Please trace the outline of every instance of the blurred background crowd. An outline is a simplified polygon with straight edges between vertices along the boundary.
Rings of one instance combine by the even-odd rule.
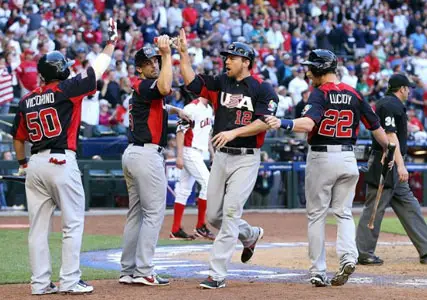
[[[311,88],[303,66],[299,64],[313,48],[331,49],[339,58],[338,76],[341,80],[358,90],[374,109],[376,101],[384,95],[389,77],[396,72],[406,73],[417,85],[406,104],[407,108],[410,139],[423,143],[427,140],[425,129],[427,125],[427,1],[421,0],[206,0],[0,0],[0,115],[13,115],[21,97],[40,84],[37,72],[37,61],[44,54],[53,50],[61,51],[69,59],[75,61],[71,71],[76,74],[89,67],[103,47],[107,38],[108,19],[112,17],[117,20],[120,38],[109,69],[98,83],[98,93],[83,100],[81,137],[117,136],[125,135],[129,123],[127,111],[133,83],[137,77],[133,59],[135,52],[145,44],[152,44],[155,37],[164,34],[177,37],[179,29],[184,28],[191,46],[189,51],[195,72],[216,75],[223,71],[223,59],[218,53],[231,42],[240,41],[253,45],[257,55],[252,74],[272,83],[279,96],[278,117],[299,117],[309,97]],[[196,97],[185,89],[179,70],[180,59],[178,54],[173,53],[173,92],[166,101],[175,106],[182,107]],[[258,201],[264,202],[271,185],[271,173],[260,173],[255,190],[259,194]],[[291,140],[285,147],[293,149],[289,157],[280,157],[280,160],[303,160],[303,147]],[[176,144],[175,134],[169,132],[165,155],[168,160],[174,160]],[[9,148],[1,146],[4,160],[13,159]],[[369,133],[362,127],[358,139],[369,139]],[[261,159],[265,162],[273,161],[264,151]],[[4,205],[2,188],[0,184],[0,207]],[[284,133],[271,132],[266,136],[273,137]],[[4,140],[9,137],[1,132],[0,139]],[[177,120],[171,115],[169,122],[173,124]],[[301,159],[294,154],[300,153]]]
[[[270,82],[276,90],[280,100],[277,117],[299,117],[310,93],[309,83],[305,75],[305,69],[299,63],[313,48],[323,48],[333,50],[339,57],[338,73],[342,81],[355,87],[375,109],[375,101],[384,95],[390,75],[396,72],[406,72],[417,85],[407,103],[411,134],[418,139],[425,139],[427,103],[427,2],[420,0],[360,0],[356,1],[326,0],[210,0],[206,1],[196,0],[47,0],[0,0],[0,114],[13,113],[21,96],[38,86],[37,61],[43,54],[53,50],[59,50],[75,62],[72,68],[75,74],[90,66],[96,56],[102,49],[107,37],[107,20],[111,16],[117,20],[120,38],[109,69],[98,83],[98,93],[85,99],[82,110],[83,136],[95,136],[113,134],[125,134],[128,124],[127,111],[133,83],[137,76],[133,62],[134,53],[145,44],[152,43],[155,37],[161,34],[176,36],[180,28],[185,28],[191,46],[189,50],[195,71],[214,75],[222,72],[223,62],[218,52],[232,41],[240,41],[252,44],[257,54],[252,74]],[[166,100],[171,104],[181,107],[194,98],[185,88],[179,70],[179,54],[173,54],[174,92]],[[362,128],[361,137],[366,135]]]

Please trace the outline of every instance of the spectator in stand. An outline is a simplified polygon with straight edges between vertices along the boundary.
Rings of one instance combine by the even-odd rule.
[[[100,107],[99,114],[99,125],[108,126],[112,125],[110,124],[112,116],[110,112],[111,105],[107,100],[103,99],[102,98],[99,102],[99,109]]]
[[[243,36],[243,25],[242,21],[239,17],[239,13],[236,11],[232,11],[231,16],[227,23],[230,29],[230,33],[231,39],[233,42],[237,41],[237,39],[241,36]]]
[[[308,89],[309,87],[307,83],[304,78],[305,78],[305,74],[304,69],[302,66],[298,66],[300,67],[296,67],[296,77],[289,82],[289,88],[288,86],[289,93],[290,93],[293,100],[294,105],[301,101],[302,97],[302,92]]]
[[[4,53],[0,53],[0,115],[8,114],[9,110],[10,104],[14,97],[13,91],[13,87],[12,76],[6,65],[6,58]]]
[[[270,49],[278,49],[282,50],[284,45],[283,45],[285,40],[281,31],[281,27],[279,23],[277,22],[273,22],[272,27],[267,31],[266,36],[267,41],[269,45]]]
[[[203,51],[201,42],[200,38],[197,38],[193,40],[192,43],[193,46],[188,49],[189,53],[193,53],[194,55],[194,60],[193,62],[196,67],[202,64],[204,59]]]
[[[295,117],[293,118],[299,118],[303,116],[304,109],[308,102],[308,99],[310,95],[310,91],[308,89],[301,92],[301,99],[295,107]]]
[[[356,89],[358,81],[358,77],[356,75],[356,70],[354,66],[352,65],[348,65],[346,69],[346,67],[342,67],[343,71],[343,74],[341,78],[341,82],[345,83]]]
[[[90,65],[93,65],[93,63],[96,57],[98,56],[102,49],[98,43],[94,43],[91,47],[91,51],[86,55],[86,59],[88,60]]]
[[[414,47],[417,51],[421,51],[427,43],[427,39],[425,34],[421,26],[417,26],[416,28],[416,32],[415,32],[410,35],[410,39],[412,42]]]
[[[82,51],[87,54],[88,52],[89,54],[89,47],[85,41],[83,39],[83,34],[84,30],[85,29],[81,28],[76,32],[75,40],[73,44],[71,44],[71,48],[70,46],[72,52],[73,58],[77,55],[78,51]]]
[[[263,75],[264,79],[264,80],[268,80],[273,86],[278,86],[278,82],[277,69],[275,66],[275,59],[273,55],[268,55],[265,59],[265,64],[261,70],[261,74]]]
[[[121,98],[120,95],[120,86],[118,82],[116,80],[116,73],[114,70],[110,70],[106,72],[106,77],[103,81],[99,81],[98,89],[99,87],[101,91],[101,95],[100,97],[108,101],[113,108],[115,108],[118,103],[120,103]]]
[[[277,87],[276,91],[279,99],[278,106],[276,113],[277,118],[282,118],[289,117],[291,111],[292,111],[293,107],[293,103],[292,99],[289,95],[287,90],[285,86],[281,85]]]
[[[194,8],[193,3],[194,5],[194,0],[187,0],[187,6],[182,10],[182,14],[183,20],[189,23],[192,28],[195,28],[196,22],[197,22],[198,14],[197,10]]]
[[[100,111],[99,96],[100,92],[98,91],[93,95],[87,96],[83,99],[82,103],[81,114],[81,125],[84,127],[83,132],[84,137],[92,137],[92,131],[93,127],[99,124],[100,115]]]
[[[21,16],[17,18],[16,22],[13,23],[8,29],[14,33],[14,35],[17,40],[21,40],[27,33],[28,29],[28,25],[29,21],[27,17],[28,16],[22,15]]]
[[[170,34],[174,32],[177,27],[181,28],[183,24],[183,13],[180,7],[179,6],[179,0],[172,0],[171,3],[172,3],[170,7],[168,8],[167,13],[168,24],[169,32]]]
[[[214,22],[209,9],[208,10],[207,8],[203,10],[203,14],[202,16],[197,23],[197,32],[199,36],[204,37],[208,36],[213,30],[214,24]]]
[[[21,97],[38,87],[38,76],[37,65],[36,61],[32,58],[34,57],[34,52],[30,49],[26,49],[23,54],[24,57],[22,62],[16,70],[16,74],[21,88]]]
[[[415,109],[409,109],[407,114],[408,116],[408,132],[411,138],[412,137],[416,142],[421,143],[425,143],[427,139],[427,134],[424,130],[423,124],[422,124],[421,120],[417,117]]]

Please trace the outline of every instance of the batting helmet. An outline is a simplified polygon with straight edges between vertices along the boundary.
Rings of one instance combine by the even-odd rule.
[[[37,67],[39,73],[43,80],[47,83],[56,80],[64,80],[68,78],[70,74],[69,67],[74,64],[74,61],[68,61],[62,53],[58,51],[52,51],[42,56],[39,61]]]
[[[316,49],[311,51],[309,55],[308,59],[300,64],[309,66],[310,71],[312,72],[314,76],[320,76],[329,73],[334,73],[337,67],[337,59],[336,55],[332,52],[328,50],[322,49]]]
[[[250,65],[249,67],[250,69],[255,58],[255,53],[254,49],[250,46],[244,43],[238,42],[232,42],[227,48],[227,49],[220,52],[220,55],[225,56],[229,55],[233,55],[242,57],[246,58],[250,61]]]
[[[149,45],[145,45],[145,46],[140,49],[139,49],[135,55],[135,66],[140,67],[142,62],[146,60],[150,60],[151,58],[156,57],[159,59],[161,58],[161,54],[160,56],[157,51],[153,46]]]

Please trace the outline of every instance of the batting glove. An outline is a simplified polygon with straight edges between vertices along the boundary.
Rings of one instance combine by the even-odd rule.
[[[26,172],[27,164],[23,164],[25,165],[20,165],[19,170],[18,168],[18,172],[13,174],[15,176],[26,176]]]
[[[109,21],[108,34],[109,38],[107,42],[107,44],[111,44],[115,45],[116,44],[118,40],[117,23],[113,18],[110,18]]]

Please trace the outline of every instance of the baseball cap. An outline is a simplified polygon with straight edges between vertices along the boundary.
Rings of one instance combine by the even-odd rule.
[[[361,68],[369,68],[370,67],[369,63],[365,62],[364,61],[361,65]]]
[[[355,69],[356,68],[352,65],[348,65],[350,66],[347,66],[348,71],[354,71]]]
[[[265,58],[265,62],[267,63],[271,61],[275,61],[275,59],[273,55],[269,55]]]
[[[402,74],[395,74],[391,76],[388,82],[388,88],[391,89],[399,88],[403,86],[406,86],[411,88],[415,88],[416,86],[416,84],[412,82],[410,82],[408,78],[404,75]]]

